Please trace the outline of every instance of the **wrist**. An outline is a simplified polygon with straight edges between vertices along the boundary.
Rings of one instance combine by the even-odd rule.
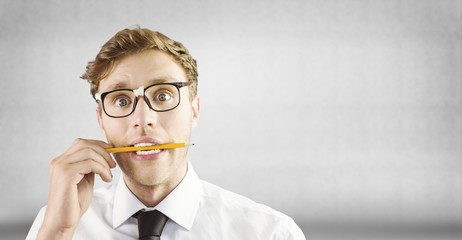
[[[75,229],[67,228],[62,229],[49,227],[45,225],[42,225],[39,230],[37,236],[36,240],[59,240],[72,239],[73,234]]]

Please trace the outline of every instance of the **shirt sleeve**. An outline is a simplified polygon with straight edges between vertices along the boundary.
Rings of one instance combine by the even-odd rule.
[[[294,219],[289,218],[288,220],[283,222],[280,226],[280,230],[276,232],[275,237],[274,235],[273,240],[306,240],[306,238],[304,234],[297,224],[292,220]]]
[[[44,217],[45,211],[45,207],[43,207],[39,212],[34,221],[29,231],[27,237],[26,235],[26,240],[35,240],[39,230],[42,224]]]

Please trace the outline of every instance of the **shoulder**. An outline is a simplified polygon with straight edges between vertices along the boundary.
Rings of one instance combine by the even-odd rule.
[[[248,235],[261,236],[267,235],[272,238],[279,239],[305,239],[301,230],[291,218],[283,213],[276,210],[268,206],[254,201],[246,197],[230,191],[205,181],[202,181],[203,191],[203,200],[200,207],[201,214],[206,214],[223,224],[237,227],[242,230],[247,229],[242,232],[248,232]]]
[[[204,190],[204,201],[207,205],[212,206],[219,207],[223,209],[230,210],[240,213],[255,214],[273,218],[287,218],[286,215],[267,206],[263,204],[258,203],[246,197],[225,189],[205,181],[202,181],[202,185]]]

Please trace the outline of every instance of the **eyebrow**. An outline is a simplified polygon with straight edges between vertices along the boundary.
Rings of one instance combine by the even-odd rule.
[[[128,84],[127,86],[126,82],[118,82],[120,83],[113,84],[108,87],[105,91],[105,92],[119,89],[126,89],[128,88]]]
[[[149,86],[154,84],[171,82],[176,82],[178,81],[174,78],[170,77],[157,77],[148,81],[148,84],[144,87]],[[106,92],[121,89],[133,89],[128,87],[127,81],[123,81],[116,83],[108,86],[108,88],[103,92]]]

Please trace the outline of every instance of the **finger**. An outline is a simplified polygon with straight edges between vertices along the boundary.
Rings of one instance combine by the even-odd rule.
[[[112,175],[110,171],[109,172],[105,166],[104,166],[99,162],[95,161],[92,159],[88,159],[81,161],[70,164],[72,165],[71,167],[74,174],[75,178],[73,182],[74,184],[78,184],[85,175],[92,173],[98,174],[101,178],[103,181],[108,182],[112,181]]]
[[[106,148],[110,148],[114,146],[113,145],[106,143],[102,141],[92,140],[89,141],[99,147],[94,148],[100,155],[104,157],[109,164],[110,167],[113,168],[117,165],[113,158],[111,154],[106,151]]]
[[[79,149],[75,152],[68,155],[63,155],[53,160],[50,167],[52,171],[56,170],[59,172],[67,171],[68,167],[71,164],[83,161],[90,159],[100,164],[106,171],[110,175],[112,175],[110,168],[110,165],[106,158],[99,154],[96,150],[91,147],[86,147],[82,149]]]
[[[104,157],[98,152],[92,148],[88,147],[90,148],[85,148],[72,154],[72,155],[68,156],[69,160],[70,158],[69,163],[75,163],[81,161],[86,161],[90,159],[100,164],[105,170],[111,174],[111,167],[109,163],[105,157]]]
[[[89,145],[86,146],[92,149],[102,156],[107,162],[111,168],[114,168],[116,165],[116,163],[112,157],[111,154],[106,151],[106,148],[113,147],[113,146],[102,141],[96,140],[87,140],[89,144]]]
[[[107,162],[112,169],[116,166],[116,162],[114,161],[112,157],[105,149],[106,148],[112,147],[113,146],[102,141],[97,140],[81,139],[76,139],[72,145],[63,155],[69,155],[74,153],[83,151],[87,151],[87,149],[92,149],[103,157]]]

